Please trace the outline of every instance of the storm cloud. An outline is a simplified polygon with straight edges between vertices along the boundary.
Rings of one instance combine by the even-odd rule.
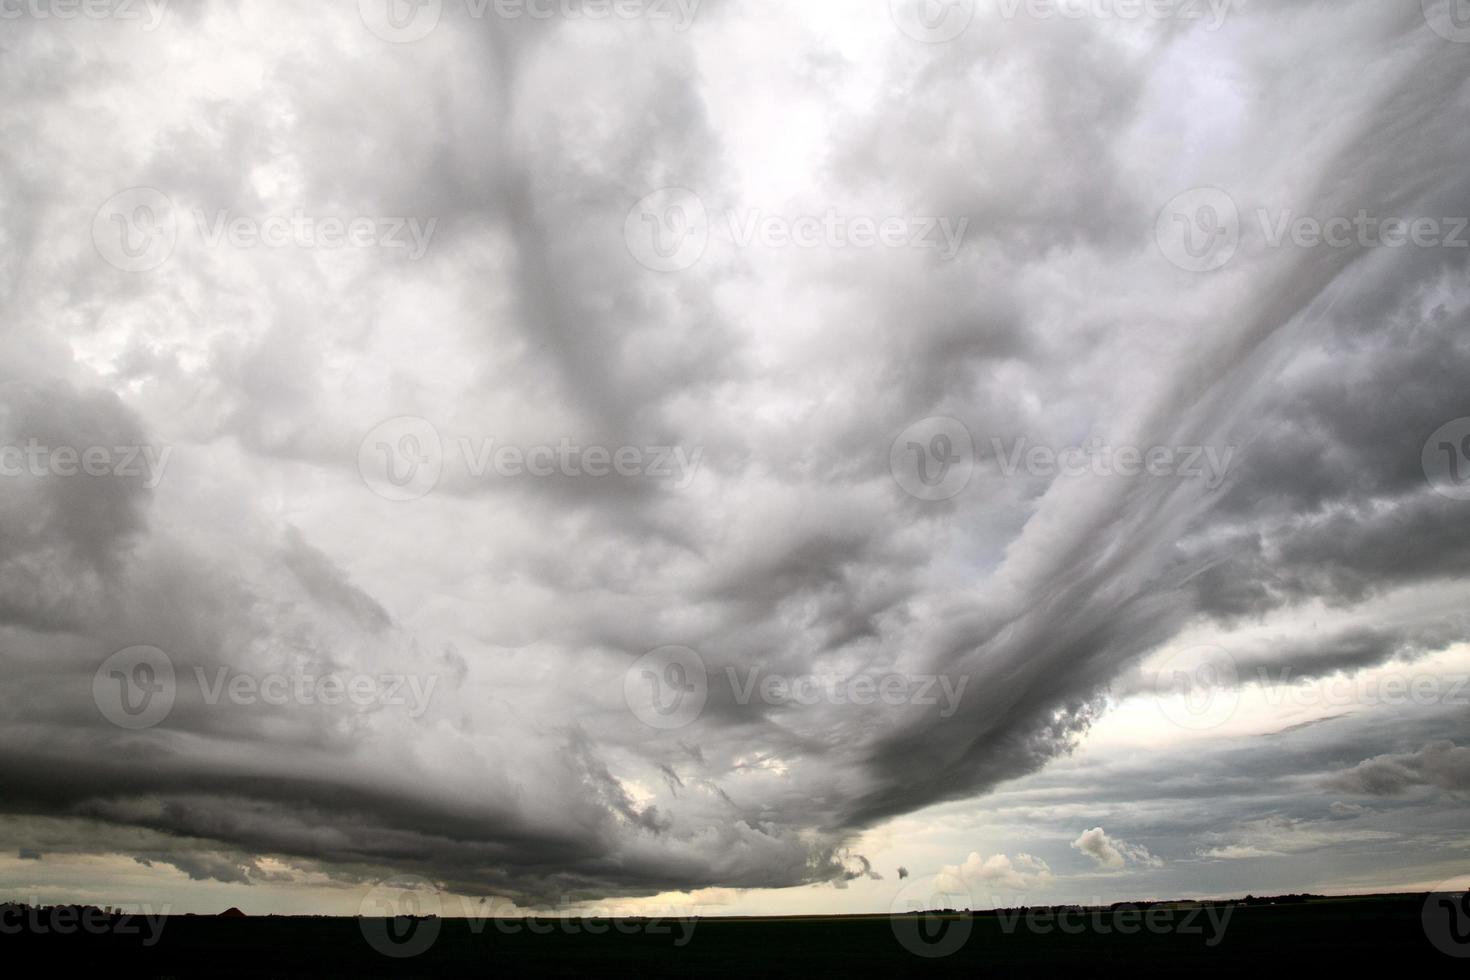
[[[1470,552],[1470,424],[1470,294],[1456,217],[1470,215],[1470,48],[1414,2],[1229,4],[1223,21],[1035,19],[983,1],[956,37],[920,37],[884,4],[655,4],[640,17],[509,17],[446,1],[434,22],[395,27],[376,3],[210,2],[168,5],[162,19],[17,17],[0,26],[0,311],[0,670],[0,812],[31,873],[53,854],[103,853],[241,886],[316,875],[345,884],[418,873],[458,893],[537,902],[882,880],[857,842],[892,820],[1047,775],[1124,699],[1153,691],[1160,657],[1203,644],[1226,652],[1233,690],[1410,664],[1463,645]],[[1217,784],[1183,790],[1185,770],[1079,786],[1047,856],[975,843],[923,869],[991,888],[1043,887],[1065,869],[1155,872],[1176,857],[1220,859],[1281,851],[1280,798],[1231,810],[1229,826],[1117,825],[1118,794],[1239,792],[1259,766],[1311,797],[1309,820],[1353,822],[1374,797],[1466,792],[1464,711],[1403,735],[1300,719],[1342,737],[1286,757],[1227,740],[1198,750]],[[1286,228],[1363,213],[1438,236],[1326,244]],[[1235,211],[1227,251],[1194,252],[1198,208],[1170,212],[1187,195]],[[167,657],[167,716],[139,725],[127,685],[164,683],[139,648]]]

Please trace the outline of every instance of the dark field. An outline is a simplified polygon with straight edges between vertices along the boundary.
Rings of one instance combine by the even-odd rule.
[[[1049,913],[1015,917],[997,913],[959,914],[940,923],[884,916],[794,919],[600,920],[421,920],[396,924],[420,932],[395,932],[395,940],[429,942],[419,954],[395,959],[373,947],[386,944],[388,920],[296,917],[232,919],[175,916],[165,921],[153,947],[144,947],[151,930],[140,921],[137,934],[78,929],[67,935],[23,925],[16,916],[7,917],[0,945],[11,976],[22,962],[62,975],[172,978],[254,976],[532,976],[613,975],[715,977],[899,975],[985,976],[1000,973],[1058,977],[1124,974],[1200,974],[1329,976],[1339,970],[1357,973],[1380,965],[1404,976],[1464,975],[1470,960],[1443,953],[1434,942],[1470,954],[1470,937],[1455,933],[1447,913],[1442,925],[1425,917],[1425,895],[1313,900],[1294,904],[1232,906],[1221,929],[1224,907],[1215,906],[1213,920],[1197,908],[1157,907],[1150,926],[1147,909],[1128,912],[1082,910],[1061,921]],[[933,948],[929,942],[959,946],[952,954],[925,959],[905,947]]]

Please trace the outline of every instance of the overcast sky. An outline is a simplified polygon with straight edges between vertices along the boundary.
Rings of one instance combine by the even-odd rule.
[[[1470,29],[1440,0],[1223,0],[1150,4],[771,0],[197,2],[0,0],[0,842],[0,897],[352,914],[383,879],[427,880],[450,901],[750,912],[886,911],[917,886],[984,907],[1017,902],[1424,888],[1466,872],[1470,853],[1470,386]]]

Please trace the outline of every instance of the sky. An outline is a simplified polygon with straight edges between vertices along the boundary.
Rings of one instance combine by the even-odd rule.
[[[683,910],[705,915],[888,911],[939,895],[956,906],[1427,889],[1470,872],[1470,331],[1470,21],[1448,0],[804,0],[329,0],[305,5],[271,0],[0,0],[0,898],[350,915],[407,889],[445,909]]]

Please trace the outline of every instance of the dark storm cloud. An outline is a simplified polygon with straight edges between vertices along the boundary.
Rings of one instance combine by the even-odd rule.
[[[1387,796],[1398,795],[1413,787],[1430,786],[1456,793],[1470,792],[1470,746],[1459,746],[1449,741],[1433,742],[1412,754],[1377,756],[1331,778],[1329,785],[1341,791],[1364,796]]]
[[[1463,251],[1269,248],[1251,231],[1257,206],[1317,214],[1470,212],[1465,109],[1470,50],[1428,32],[1417,9],[1255,5],[1214,35],[1170,25],[988,23],[951,45],[913,45],[882,19],[846,42],[711,2],[688,34],[654,23],[498,23],[453,13],[420,43],[380,42],[350,9],[215,3],[140,37],[107,24],[17,24],[0,84],[13,192],[1,205],[0,442],[174,447],[164,480],[23,478],[0,498],[0,656],[5,666],[0,801],[29,853],[119,852],[202,880],[264,882],[263,857],[358,882],[392,869],[427,874],[459,891],[537,900],[881,878],[852,840],[884,819],[984,792],[1063,758],[1116,697],[1149,689],[1137,662],[1186,633],[1402,600],[1392,616],[1234,646],[1238,666],[1315,677],[1434,654],[1467,638],[1438,591],[1466,574],[1465,504],[1430,491],[1419,458],[1431,431],[1470,412]],[[1067,768],[1065,842],[1092,828],[1167,860],[1270,852],[1359,818],[1349,797],[1465,790],[1457,719],[1442,717],[1402,745],[1318,718],[1260,745],[1098,778]],[[952,263],[918,252],[737,249],[719,232],[693,269],[657,275],[631,261],[623,224],[636,200],[667,185],[695,189],[719,228],[725,209],[965,216],[971,230]],[[204,246],[193,212],[263,215],[294,209],[437,220],[425,255]],[[482,479],[454,452],[459,436],[513,445],[698,446],[704,462],[688,487],[617,478]],[[991,438],[1062,447],[1095,436],[1119,445],[1236,447],[1225,482],[1001,475]],[[911,705],[795,704],[738,698],[724,677],[753,670],[786,676],[937,675],[968,684],[950,716]],[[1158,209],[1179,190],[1227,185],[1248,229],[1233,265],[1207,277],[1173,268],[1152,241]],[[403,676],[436,681],[425,710],[205,697],[218,674]],[[936,505],[905,496],[887,472],[893,437],[930,414],[959,418],[975,436],[978,466],[966,493]],[[655,733],[622,703],[623,674],[641,653],[670,643],[696,648],[713,678],[704,714],[682,731]],[[166,189],[180,226],[174,255],[143,275],[109,267],[87,234],[98,206],[134,184]],[[376,498],[357,471],[360,442],[384,418],[429,418],[447,444],[442,482],[422,501]],[[109,726],[92,698],[92,674],[112,652],[141,643],[167,652],[180,680],[168,721],[141,733]],[[1129,824],[1124,803],[1153,797],[1185,801],[1189,816]],[[1330,22],[1337,47],[1290,32],[1311,16]]]

